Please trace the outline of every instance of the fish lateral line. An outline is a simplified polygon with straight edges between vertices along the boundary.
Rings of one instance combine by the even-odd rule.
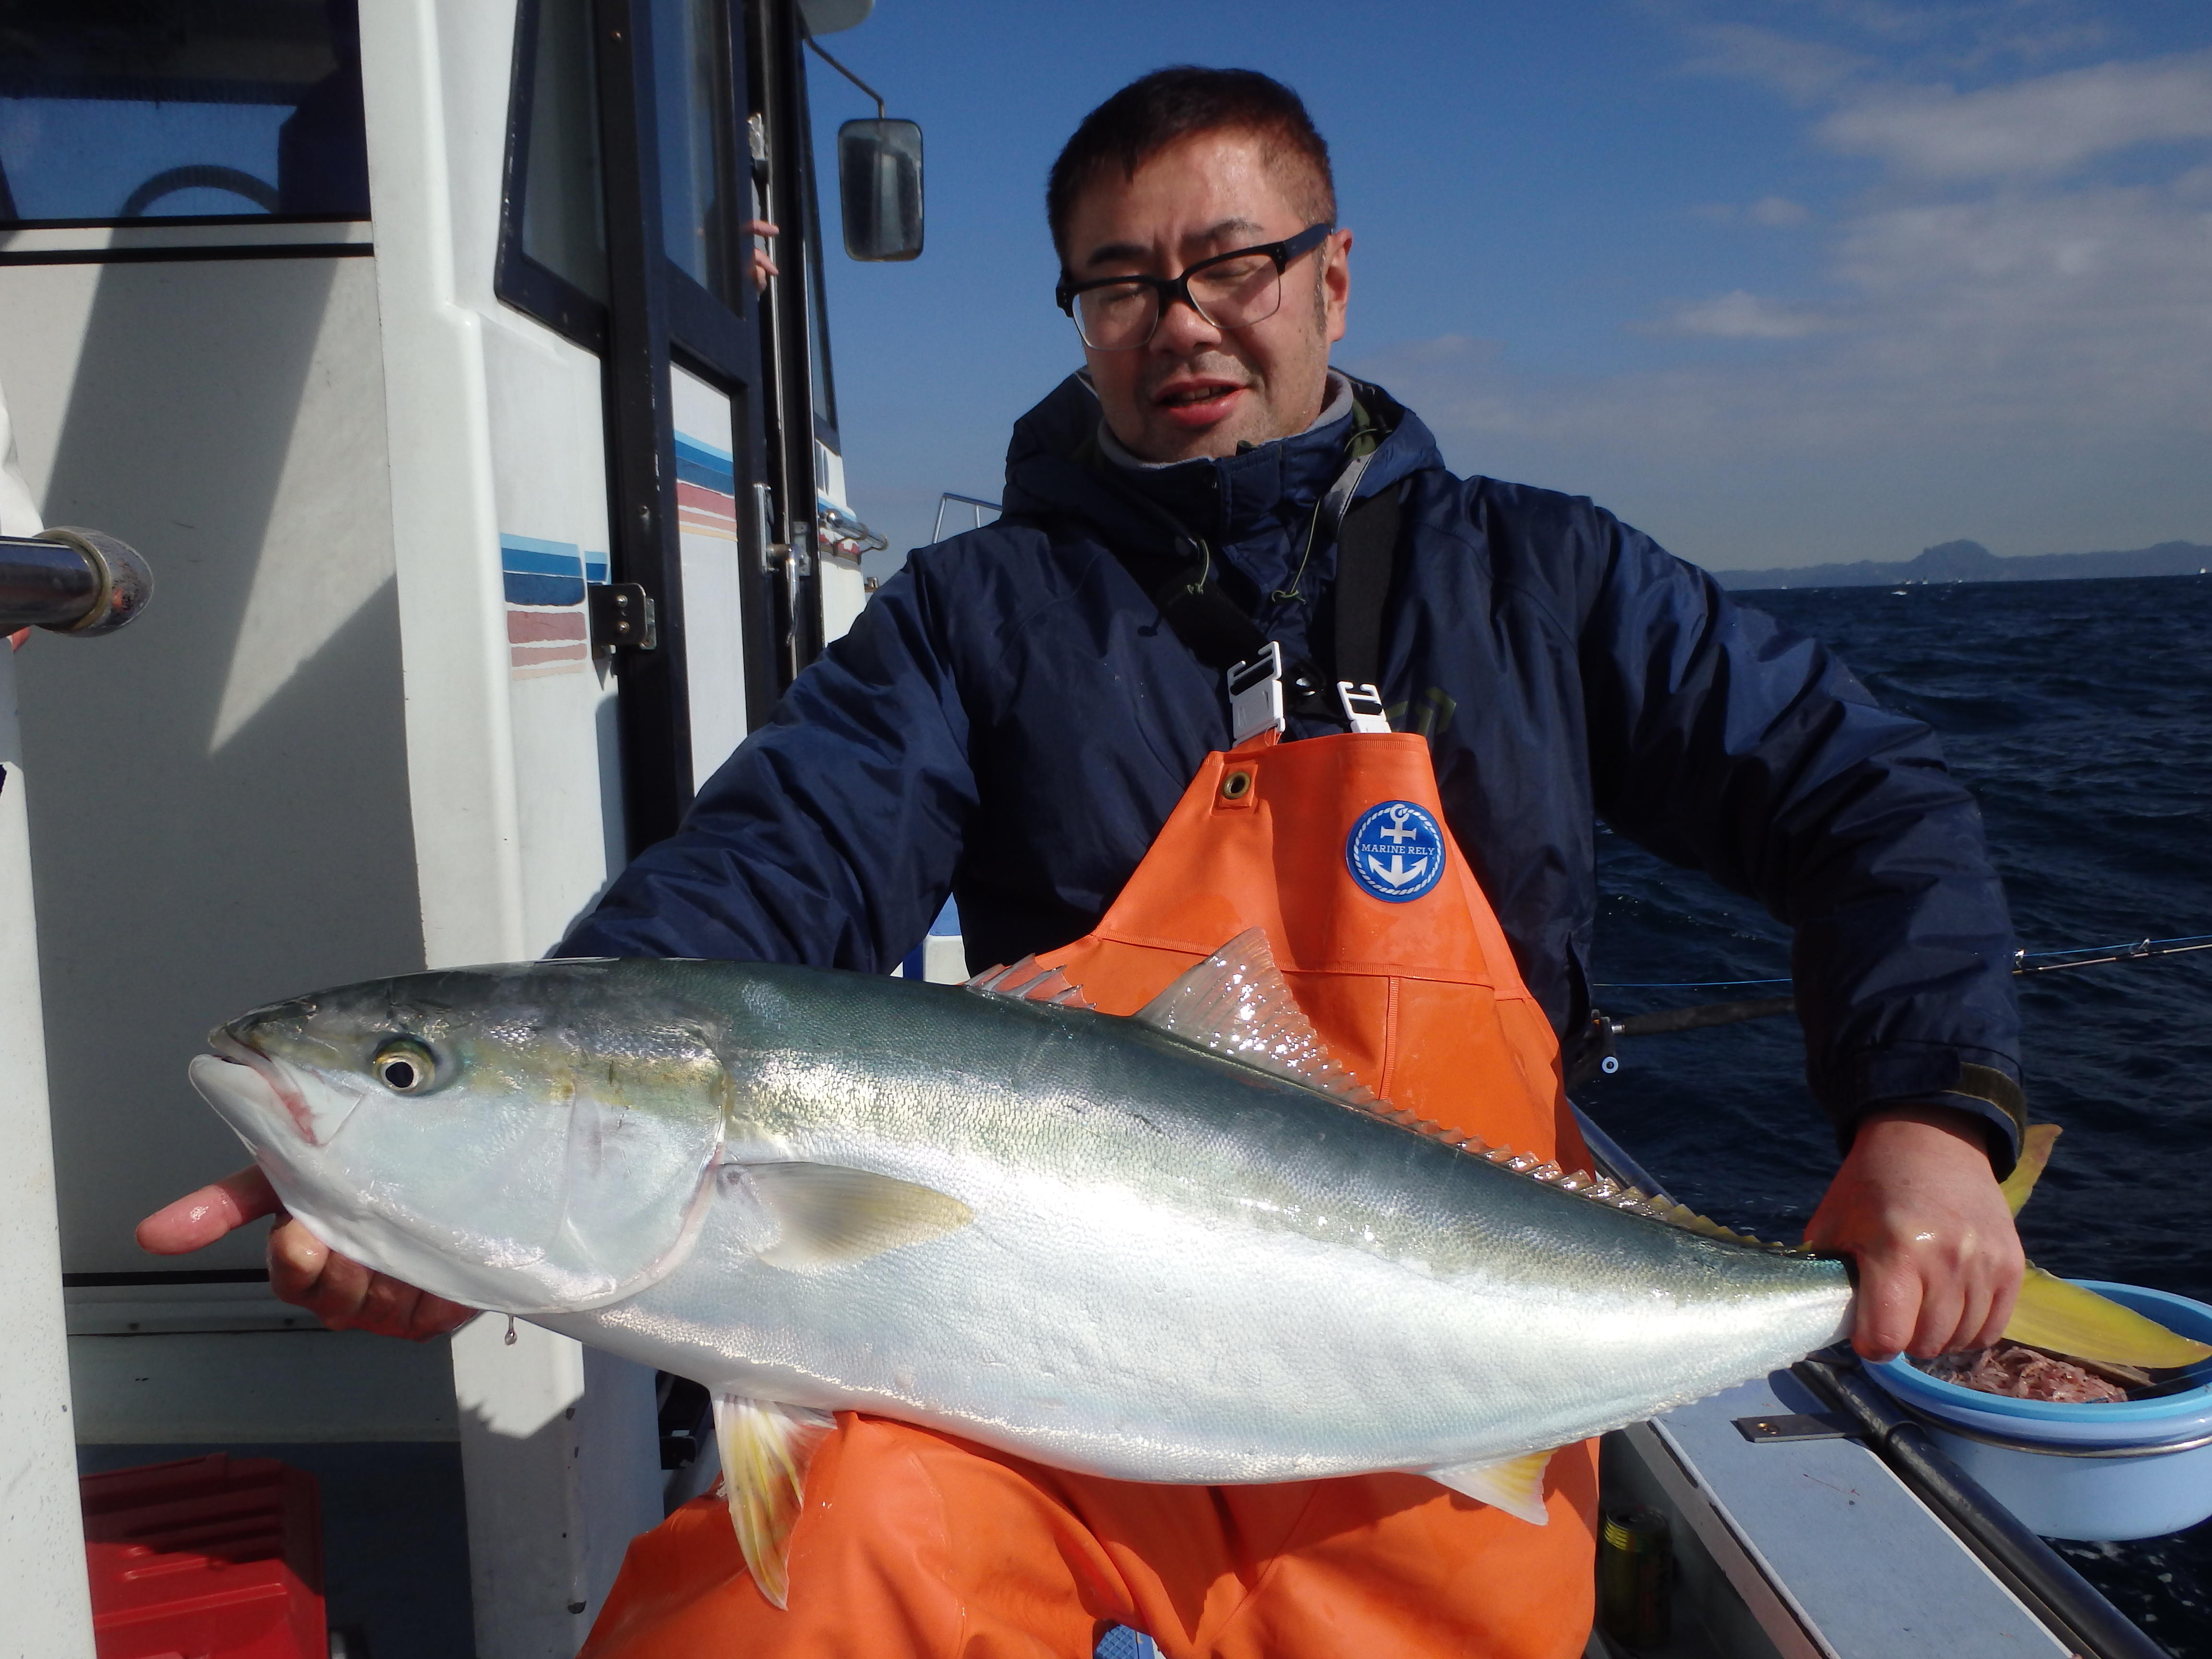
[[[1254,927],[1238,934],[1178,977],[1128,1019],[1185,1046],[1322,1095],[1341,1105],[1559,1190],[1718,1241],[1780,1253],[1805,1254],[1803,1247],[1773,1243],[1729,1229],[1683,1206],[1582,1168],[1568,1172],[1557,1163],[1462,1134],[1383,1097],[1328,1050],[1279,967],[1264,929]],[[994,966],[967,981],[965,988],[982,995],[1092,1010],[1089,999],[1057,969],[1046,970],[1033,954],[1010,966]]]

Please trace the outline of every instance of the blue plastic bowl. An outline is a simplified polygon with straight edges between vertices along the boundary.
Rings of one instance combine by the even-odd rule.
[[[2117,1540],[2159,1536],[2185,1529],[2212,1516],[2212,1359],[2191,1370],[2194,1388],[2148,1400],[2105,1404],[2066,1404],[1990,1395],[1930,1376],[1902,1357],[1867,1366],[1867,1373],[1891,1395],[1921,1415],[1944,1451],[2034,1531],[2045,1536],[2084,1540]],[[2212,1342],[2212,1306],[2161,1291],[2087,1279],[2075,1281],[2197,1340]]]

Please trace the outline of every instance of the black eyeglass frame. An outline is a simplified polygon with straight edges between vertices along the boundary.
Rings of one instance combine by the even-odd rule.
[[[1149,341],[1177,299],[1188,305],[1202,319],[1206,313],[1191,296],[1188,285],[1193,276],[1211,267],[1236,259],[1266,254],[1274,264],[1279,281],[1290,264],[1322,245],[1337,227],[1331,222],[1320,222],[1286,240],[1231,250],[1194,263],[1173,279],[1139,275],[1120,275],[1073,283],[1064,272],[1055,289],[1055,300],[1060,309],[1073,320],[1075,299],[1083,293],[1111,286],[1135,284],[1153,289],[1159,299],[1152,330],[1144,340],[1126,347],[1090,347],[1094,350],[1139,349]]]

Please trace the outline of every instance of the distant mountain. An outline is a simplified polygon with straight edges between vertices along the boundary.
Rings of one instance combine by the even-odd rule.
[[[1858,562],[1711,573],[1724,589],[1741,590],[2150,576],[2201,574],[2212,569],[2212,546],[2173,540],[2136,550],[1998,556],[1976,541],[1955,540],[1927,548],[1911,561]]]

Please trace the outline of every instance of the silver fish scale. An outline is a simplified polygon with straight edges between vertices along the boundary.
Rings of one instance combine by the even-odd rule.
[[[634,963],[623,976],[659,977],[716,1042],[733,1088],[725,1164],[803,1162],[856,1167],[953,1195],[975,1218],[952,1234],[836,1268],[793,1271],[763,1264],[735,1206],[716,1203],[687,1260],[659,1284],[617,1306],[542,1322],[734,1393],[900,1415],[1058,1464],[1127,1479],[1239,1481],[1443,1465],[1551,1446],[1648,1415],[1792,1359],[1838,1334],[1849,1291],[1838,1264],[1729,1245],[1569,1195],[1316,1094],[1108,1016],[805,969]]]

